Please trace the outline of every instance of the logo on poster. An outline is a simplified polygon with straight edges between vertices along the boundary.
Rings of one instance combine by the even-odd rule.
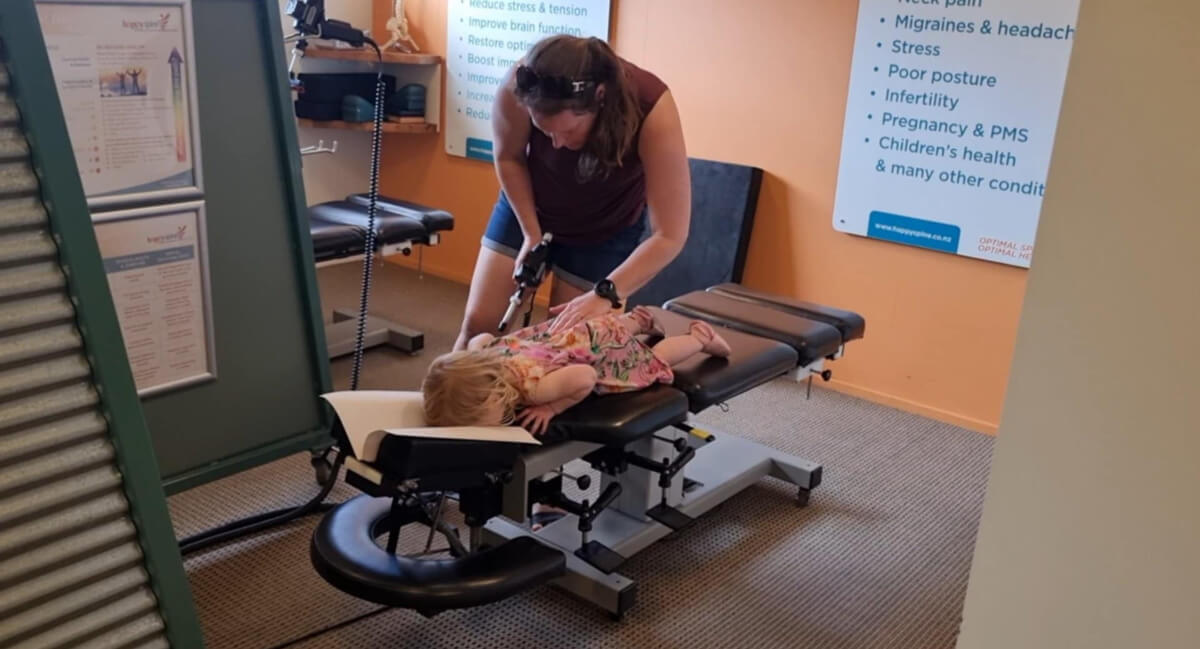
[[[159,244],[183,241],[186,237],[188,225],[183,225],[178,227],[176,232],[163,235],[153,236],[147,236],[147,242],[153,244]]]
[[[158,20],[122,20],[122,27],[128,29],[139,32],[154,31],[168,31],[170,20],[170,14],[162,13]]]

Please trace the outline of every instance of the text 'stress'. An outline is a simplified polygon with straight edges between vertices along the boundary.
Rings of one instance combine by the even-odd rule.
[[[860,5],[833,220],[836,230],[884,240],[1025,267],[1030,264],[1075,28],[1079,0],[863,0]]]
[[[544,2],[513,0],[450,0],[448,7],[446,149],[448,153],[491,162],[493,153],[491,113],[495,96],[506,74],[535,43],[549,36],[560,34],[608,39],[610,0],[584,0]]]

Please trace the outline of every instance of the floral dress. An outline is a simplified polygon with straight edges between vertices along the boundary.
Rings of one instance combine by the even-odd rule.
[[[606,314],[552,335],[547,332],[553,321],[547,321],[495,339],[488,344],[487,348],[496,349],[509,360],[508,366],[520,379],[517,388],[528,401],[541,378],[552,371],[574,364],[588,364],[596,370],[597,380],[594,392],[600,394],[634,391],[658,383],[672,383],[674,376],[671,367],[654,354],[650,347],[628,331],[617,314]]]

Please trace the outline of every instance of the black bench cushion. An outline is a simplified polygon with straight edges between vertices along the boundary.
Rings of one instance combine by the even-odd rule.
[[[800,365],[806,365],[836,353],[843,343],[841,333],[833,326],[762,305],[707,291],[695,291],[670,300],[666,305],[667,310],[692,318],[698,318],[736,330],[786,343],[798,352]]]
[[[310,229],[316,261],[320,261],[360,254],[365,250],[364,229],[355,226],[332,222],[317,217],[310,214]]]
[[[845,342],[863,338],[865,331],[865,319],[859,314],[844,310],[749,289],[739,284],[725,283],[710,287],[708,291],[747,301],[760,303],[813,320],[826,323],[839,329]]]
[[[444,231],[453,229],[454,223],[453,217],[449,212],[396,198],[385,196],[378,196],[376,201],[377,211],[384,211],[388,213],[416,219],[421,222],[429,233]],[[346,201],[365,207],[369,206],[369,196],[366,192],[348,196]]]
[[[420,479],[427,488],[430,481],[452,481],[467,476],[460,484],[445,487],[452,490],[465,489],[471,476],[480,476],[486,472],[502,472],[510,469],[525,445],[510,443],[498,443],[485,441],[431,438],[422,438],[388,435],[380,443],[374,465],[393,480]]]
[[[476,606],[498,601],[565,574],[565,555],[529,537],[519,537],[487,550],[458,559],[420,560],[391,555],[378,545],[373,536],[379,523],[390,512],[390,499],[359,496],[327,513],[315,530],[310,545],[310,557],[315,570],[335,587],[358,598],[388,606],[427,611],[439,611]]]
[[[798,360],[797,351],[784,343],[718,326],[714,327],[730,345],[733,353],[727,358],[718,358],[700,354],[674,367],[675,376],[674,387],[688,396],[690,412],[696,413],[785,374],[796,367]],[[667,335],[678,335],[687,333],[691,318],[652,307],[648,307]]]
[[[429,234],[421,221],[413,218],[377,210],[375,217],[375,228],[377,240],[381,244],[423,240]],[[346,201],[330,201],[309,207],[310,217],[330,222],[366,228],[368,223],[367,207]]]
[[[628,393],[605,395],[593,395],[552,419],[543,439],[547,443],[570,440],[622,446],[673,424],[685,421],[688,411],[688,399],[682,392],[667,385],[659,384],[646,389]]]

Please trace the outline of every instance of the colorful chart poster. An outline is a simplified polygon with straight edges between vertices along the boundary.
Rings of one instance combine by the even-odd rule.
[[[1023,267],[1030,266],[1078,13],[1079,0],[864,0],[860,2],[833,218],[834,228],[843,232]]]
[[[215,377],[213,344],[202,203],[193,203],[106,213],[95,222],[95,231],[111,293],[117,312],[127,354],[139,394],[145,395]]]
[[[506,74],[533,45],[544,38],[561,33],[607,40],[610,20],[610,0],[565,0],[548,2],[525,0],[450,0],[448,4],[447,33],[446,150],[450,154],[491,161],[493,152],[491,112],[496,93]]]
[[[107,206],[156,199],[174,199],[197,196],[200,192],[193,66],[191,53],[190,2],[182,1],[95,3],[82,0],[40,0],[37,11],[86,196],[92,206]]]

